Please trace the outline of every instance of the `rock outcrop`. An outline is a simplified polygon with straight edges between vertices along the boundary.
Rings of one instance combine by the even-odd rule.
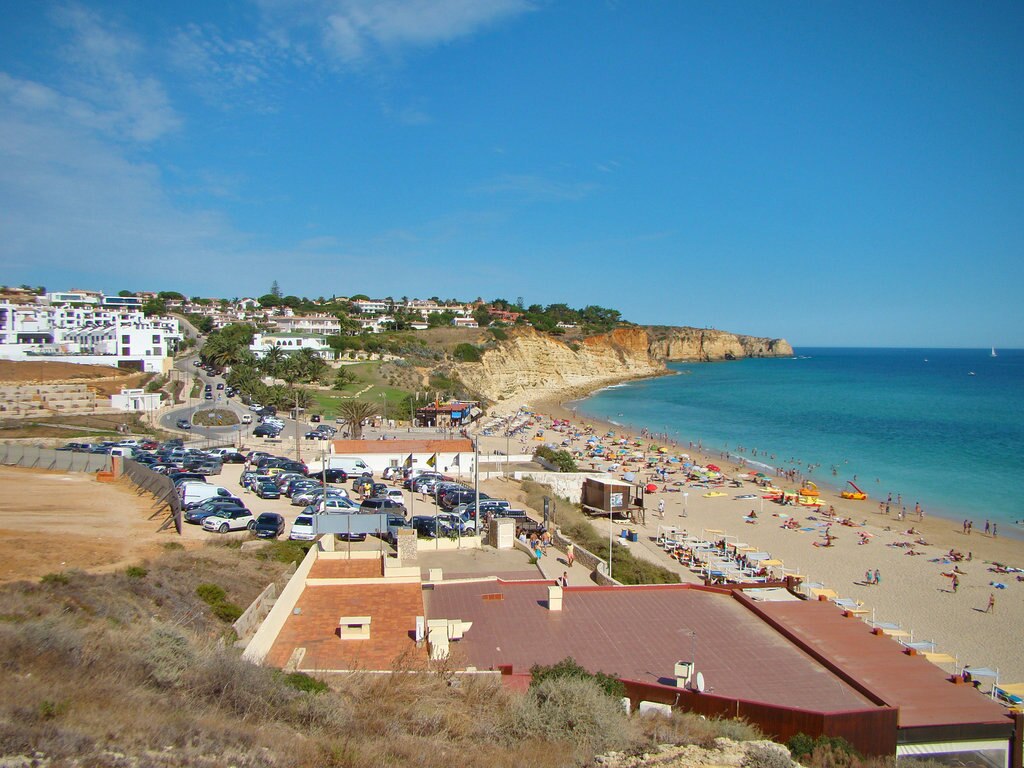
[[[510,329],[507,339],[483,352],[480,363],[461,363],[455,371],[465,385],[483,397],[495,402],[521,396],[542,397],[558,392],[563,395],[582,394],[615,382],[658,375],[666,372],[665,363],[673,361],[706,361],[792,355],[792,349],[785,340],[741,336],[720,331],[690,328],[632,326],[576,341],[565,341],[536,331],[529,327]]]
[[[775,339],[738,335],[719,330],[682,327],[653,326],[646,328],[650,339],[649,350],[653,357],[667,361],[705,361],[732,360],[753,357],[780,357],[793,355],[792,347],[783,339]]]

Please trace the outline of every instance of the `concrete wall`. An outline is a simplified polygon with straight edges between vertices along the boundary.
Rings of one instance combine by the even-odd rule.
[[[608,476],[600,473],[566,473],[535,471],[518,471],[513,474],[515,479],[520,481],[524,479],[531,480],[551,487],[554,495],[567,499],[573,503],[581,503],[582,497],[582,487],[585,479],[590,478],[607,479]]]
[[[243,655],[248,660],[258,664],[262,663],[295,606],[304,589],[308,575],[319,556],[319,545],[314,545],[309,551],[286,586],[285,586],[270,612],[244,650]]]

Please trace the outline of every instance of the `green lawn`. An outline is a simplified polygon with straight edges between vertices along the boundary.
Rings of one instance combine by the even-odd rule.
[[[396,419],[401,417],[397,414],[408,392],[395,388],[382,382],[378,372],[380,363],[372,362],[346,366],[358,379],[340,391],[334,390],[328,392],[316,390],[312,391],[316,404],[313,410],[330,419],[336,418],[338,405],[345,400],[354,398],[360,401],[376,403],[383,415],[385,403],[388,418]],[[407,413],[404,418],[409,418]]]

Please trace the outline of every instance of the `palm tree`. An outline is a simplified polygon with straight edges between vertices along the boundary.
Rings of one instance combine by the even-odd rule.
[[[261,369],[267,374],[271,376],[275,376],[286,357],[285,351],[280,347],[275,345],[268,348],[260,362]]]
[[[373,403],[357,400],[348,400],[341,403],[338,409],[338,413],[348,423],[350,430],[350,438],[355,439],[361,439],[363,423],[377,415],[377,406]]]

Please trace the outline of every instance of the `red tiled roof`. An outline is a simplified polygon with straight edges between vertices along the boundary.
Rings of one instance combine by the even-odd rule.
[[[800,640],[830,662],[844,669],[887,704],[899,708],[899,727],[934,726],[965,723],[1007,723],[1006,711],[1002,706],[977,692],[971,685],[952,685],[943,671],[922,656],[909,657],[895,640],[874,634],[865,622],[846,617],[831,604],[817,602],[764,602],[753,607],[799,636]]]
[[[358,456],[374,454],[400,454],[473,453],[473,442],[465,439],[456,439],[452,440],[332,440],[333,453],[337,455]]]
[[[710,690],[718,695],[818,711],[854,711],[874,707],[874,703],[783,637],[731,596],[683,586],[628,588],[566,588],[561,613],[546,609],[547,584],[493,583],[439,584],[425,594],[428,617],[453,618],[474,622],[470,631],[456,645],[475,667],[487,669],[510,665],[518,673],[535,664],[551,664],[570,656],[586,668],[645,683],[674,686],[674,662],[687,659],[695,646],[696,669],[702,672]],[[502,593],[502,600],[483,600],[483,593]],[[690,630],[697,635],[691,646]]]
[[[266,658],[265,663],[277,667],[285,666],[296,648],[305,648],[305,655],[298,668],[302,670],[386,670],[394,668],[397,659],[406,654],[423,661],[427,659],[426,645],[417,649],[414,639],[416,617],[424,614],[420,583],[397,583],[391,584],[307,586],[296,605],[299,612],[289,616]],[[341,616],[371,616],[370,638],[366,640],[341,640],[337,632]],[[341,561],[325,561],[333,567]],[[354,563],[372,561],[350,561]]]

